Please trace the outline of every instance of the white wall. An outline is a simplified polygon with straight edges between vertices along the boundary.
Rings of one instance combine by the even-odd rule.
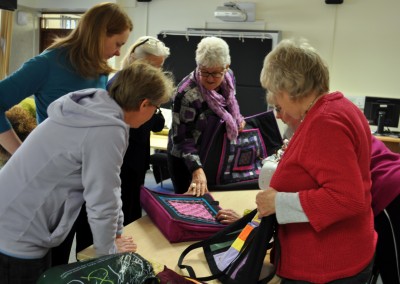
[[[96,0],[18,0],[18,6],[24,6],[31,7],[37,9],[43,9],[55,11],[82,11],[87,9],[97,3],[104,2],[116,2],[116,0],[106,0],[102,1]],[[136,0],[131,0],[134,2]]]
[[[400,10],[400,0],[346,0],[340,5],[327,5],[324,0],[253,0],[256,5],[256,23],[224,23],[213,16],[214,9],[227,1],[205,0],[154,0],[150,2],[137,2],[133,0],[117,0],[116,2],[124,6],[134,22],[134,29],[127,46],[140,36],[146,34],[156,36],[161,30],[184,30],[188,28],[204,28],[224,25],[224,28],[258,29],[262,27],[267,30],[281,30],[283,39],[296,36],[306,37],[325,59],[330,67],[331,81],[331,90],[340,90],[348,96],[371,96],[394,97],[400,98],[398,86],[400,59],[400,18],[397,14]],[[68,9],[82,8],[83,3],[89,6],[102,1],[90,0],[20,0],[19,5],[33,3],[34,7],[58,10],[68,4]],[[16,49],[35,50],[30,46],[22,46],[21,38]],[[15,69],[21,60],[13,60],[13,64],[10,68]],[[20,51],[12,54],[13,57],[21,57]],[[16,28],[15,37],[20,32]]]
[[[299,37],[306,37],[327,62],[330,68],[330,89],[341,91],[355,102],[361,100],[363,102],[365,96],[375,96],[400,98],[400,92],[398,88],[400,57],[400,18],[397,14],[400,10],[400,0],[344,0],[344,4],[336,5],[327,5],[324,0],[253,0],[256,5],[256,23],[238,23],[224,24],[224,28],[259,29],[261,24],[265,30],[281,30],[282,38]],[[183,30],[190,28],[218,27],[223,22],[213,17],[213,13],[216,7],[227,1],[203,0],[154,0],[146,3],[137,3],[131,15],[135,25],[134,33],[129,40],[133,41],[142,34],[155,35],[164,30]]]
[[[298,36],[307,37],[329,64],[331,75],[331,90],[340,90],[351,96],[364,96],[368,95],[379,96],[400,97],[400,93],[397,88],[398,68],[400,64],[400,18],[397,14],[400,10],[400,0],[346,0],[340,5],[328,5],[322,0],[257,0],[256,5],[256,20],[265,22],[265,29],[282,31],[283,38]],[[135,30],[131,40],[144,33],[155,35],[162,30],[183,30],[190,27],[204,28],[207,22],[221,22],[213,17],[213,11],[224,1],[204,0],[154,0],[147,3],[138,3],[132,16],[135,24]],[[250,27],[246,22],[241,25],[245,29]],[[239,25],[235,23],[231,25],[235,28]]]
[[[331,73],[331,90],[341,90],[350,95],[361,96],[370,95],[379,96],[400,97],[400,93],[397,88],[398,70],[400,63],[400,18],[397,14],[400,10],[400,0],[346,0],[340,5],[328,5],[322,0],[253,0],[256,5],[256,21],[263,23],[266,30],[281,30],[284,38],[295,36],[307,37],[329,64]],[[132,43],[136,38],[144,34],[155,35],[162,30],[184,30],[189,27],[204,28],[222,21],[214,18],[213,13],[216,7],[227,1],[205,0],[154,0],[150,2],[137,2],[133,0],[117,0],[117,2],[126,7],[134,22],[134,31],[131,36],[128,44]],[[72,10],[81,10],[103,1],[93,0],[70,0],[66,1],[56,0],[19,0],[20,5],[53,10],[67,9]],[[252,25],[248,23],[231,23],[224,26],[238,28],[251,29]],[[16,24],[15,38],[20,33],[25,33],[28,27],[19,30]],[[35,50],[30,46],[26,46],[24,41],[24,49]],[[17,53],[12,55],[19,57]]]
[[[38,13],[36,9],[29,8],[25,7],[21,8],[21,6],[18,11],[14,13],[14,19],[12,41],[11,49],[10,66],[10,73],[14,71],[18,68],[28,59],[32,57],[38,53],[39,49],[39,22]],[[27,20],[27,22],[24,26],[17,23],[18,13],[22,13]]]

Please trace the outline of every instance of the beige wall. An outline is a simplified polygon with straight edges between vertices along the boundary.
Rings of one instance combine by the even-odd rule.
[[[154,0],[150,2],[137,2],[133,0],[116,0],[125,8],[134,21],[134,31],[129,40],[127,47],[138,37],[146,34],[156,36],[161,30],[184,30],[190,27],[194,28],[215,27],[250,29],[258,29],[262,27],[268,30],[281,30],[283,38],[298,36],[305,37],[314,45],[329,64],[331,75],[331,90],[341,90],[349,97],[368,96],[400,97],[400,92],[398,87],[400,59],[400,18],[397,14],[400,10],[400,0],[346,0],[340,5],[327,5],[324,0],[260,0],[250,1],[256,3],[256,23],[224,23],[214,17],[213,13],[216,7],[228,1],[202,0]],[[22,60],[17,58],[32,56],[37,49],[31,45],[36,40],[35,33],[27,31],[28,27],[23,28],[15,26],[15,51],[10,69],[16,69]],[[68,3],[73,7],[84,2],[92,4],[103,1],[85,1],[37,0],[32,2],[38,7],[43,7],[49,9],[59,9]],[[30,2],[32,0],[22,0],[18,3]]]
[[[10,73],[14,71],[20,67],[25,61],[38,53],[39,49],[39,19],[37,10],[35,9],[24,7],[20,7],[18,11],[14,12],[14,16],[13,35],[11,48],[10,67]],[[27,23],[23,25],[18,24],[18,13],[23,13],[23,17],[26,17]]]

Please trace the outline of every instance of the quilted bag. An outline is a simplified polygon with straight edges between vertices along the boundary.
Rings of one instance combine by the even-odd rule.
[[[226,135],[225,123],[217,117],[210,116],[207,122],[209,126],[203,135],[202,142],[199,149],[200,157],[207,180],[209,190],[218,190],[253,189],[258,188],[258,180],[262,164],[262,160],[276,152],[282,145],[282,140],[278,126],[273,111],[267,111],[262,113],[251,116],[245,118],[246,124],[245,129],[240,132],[236,141],[230,141]]]
[[[181,194],[174,194],[162,193],[142,187],[140,197],[142,207],[153,222],[164,235],[171,243],[200,240],[205,239],[227,226],[218,222],[215,217],[217,213],[220,209],[218,201],[215,201],[212,196],[208,193],[200,197]]]
[[[272,248],[276,240],[274,240],[276,223],[276,218],[274,214],[263,218],[258,217],[257,208],[250,213],[220,231],[206,240],[200,241],[189,246],[183,251],[178,261],[179,268],[184,269],[188,272],[189,276],[201,281],[208,281],[217,279],[226,284],[255,284],[268,283],[275,275],[275,267],[265,261],[266,254],[268,249]],[[190,252],[197,249],[202,249],[211,272],[210,276],[200,276],[196,275],[194,267],[184,264],[185,256]],[[277,243],[275,245],[275,258],[279,255]]]

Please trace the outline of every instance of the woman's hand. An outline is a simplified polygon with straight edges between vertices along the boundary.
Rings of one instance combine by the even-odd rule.
[[[260,217],[265,217],[271,215],[275,213],[275,199],[277,191],[270,187],[268,189],[260,191],[256,196],[256,201],[257,207],[259,214]]]
[[[115,241],[117,248],[117,249],[119,253],[126,252],[136,252],[137,248],[137,244],[136,244],[131,236],[119,236],[121,237],[117,237]]]
[[[229,209],[223,209],[219,210],[216,216],[216,219],[222,224],[230,224],[236,221],[242,217],[233,210]]]
[[[202,168],[199,168],[192,173],[192,181],[188,189],[188,191],[184,194],[188,194],[199,197],[203,195],[208,192],[207,181],[206,176]]]

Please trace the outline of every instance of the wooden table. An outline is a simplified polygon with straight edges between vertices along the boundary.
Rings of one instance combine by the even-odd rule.
[[[150,140],[150,147],[155,150],[155,149],[160,150],[167,150],[168,138],[168,129],[164,129],[160,132],[156,132],[158,133],[152,132],[151,131]]]
[[[177,265],[178,259],[184,249],[194,242],[170,243],[153,223],[147,215],[124,227],[124,235],[129,235],[133,236],[138,246],[137,252],[148,260],[163,264],[181,274],[186,272],[181,271]],[[238,190],[234,191],[211,192],[214,199],[219,201],[222,208],[230,208],[235,209],[239,214],[243,213],[245,209],[252,209],[256,208],[255,199],[258,190]],[[208,276],[210,272],[201,249],[188,253],[185,259],[185,264],[193,266],[196,272],[197,276]],[[93,246],[92,246],[78,253],[78,260],[83,260],[93,258],[95,254]],[[269,283],[276,283],[277,279],[275,279]],[[217,280],[209,283],[219,283]]]
[[[398,153],[400,153],[400,138],[393,137],[387,136],[376,136],[376,138],[385,143],[386,146],[392,151]]]

